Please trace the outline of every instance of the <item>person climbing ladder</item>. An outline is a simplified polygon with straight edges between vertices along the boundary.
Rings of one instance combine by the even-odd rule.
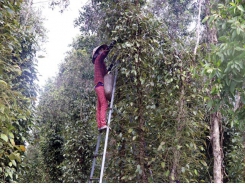
[[[92,61],[94,65],[94,79],[95,89],[97,97],[96,114],[96,119],[98,127],[99,132],[95,151],[93,157],[93,159],[89,182],[94,182],[92,181],[97,180],[102,183],[105,165],[106,153],[109,136],[109,129],[112,113],[114,98],[116,83],[116,79],[118,71],[117,70],[117,66],[118,62],[115,63],[114,77],[110,72],[113,66],[114,62],[110,65],[109,70],[106,70],[106,66],[104,60],[113,46],[117,42],[113,41],[109,46],[105,45],[102,45],[94,49],[92,55]],[[102,130],[107,130],[105,136],[103,154],[99,151],[102,133]],[[100,162],[101,160],[100,174],[99,177],[94,177],[95,170],[96,166],[100,166],[99,164],[96,164],[98,157]],[[107,100],[110,101],[110,109],[108,113],[108,124],[106,124],[106,112],[108,104]],[[102,155],[102,161],[100,158]],[[95,174],[98,176],[98,173]]]
[[[116,42],[112,42],[109,47],[106,45],[105,44],[97,47],[94,50],[93,48],[92,61],[94,65],[94,79],[95,91],[97,96],[96,115],[96,119],[99,132],[100,131],[107,128],[106,121],[106,113],[108,105],[108,102],[105,95],[104,86],[104,76],[108,73],[106,72],[110,71],[113,65],[111,64],[108,70],[106,69],[106,65],[104,61],[111,49],[115,43]]]

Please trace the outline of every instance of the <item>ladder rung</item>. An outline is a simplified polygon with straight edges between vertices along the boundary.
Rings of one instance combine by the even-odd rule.
[[[96,164],[95,167],[101,167],[101,164]],[[104,168],[108,168],[108,166],[104,166]]]

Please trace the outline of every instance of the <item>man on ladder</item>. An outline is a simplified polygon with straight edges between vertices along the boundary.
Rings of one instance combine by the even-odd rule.
[[[106,45],[102,45],[98,47],[97,47],[93,50],[92,61],[94,65],[94,81],[95,89],[97,97],[96,114],[96,118],[98,129],[99,131],[107,128],[106,121],[106,113],[108,105],[108,103],[105,95],[104,86],[104,77],[111,69],[113,65],[111,64],[108,70],[107,71],[106,66],[104,60],[108,54],[111,48],[113,47],[114,43],[115,42],[112,42],[109,47]]]
[[[114,98],[115,87],[116,85],[117,69],[113,80],[112,74],[110,78],[109,76],[108,78],[109,73],[113,66],[113,64],[111,64],[108,70],[106,70],[106,66],[104,62],[104,60],[115,43],[114,40],[109,46],[105,45],[100,45],[102,46],[97,47],[93,50],[92,61],[94,65],[94,77],[95,89],[97,96],[96,119],[98,127],[99,133],[96,146],[96,149],[94,153],[92,167],[89,181],[91,182],[94,180],[99,180],[99,183],[102,183],[105,161],[109,132],[110,121],[111,117]],[[101,157],[99,156],[103,156],[101,166],[100,174],[99,178],[94,178],[94,174],[96,163],[97,157]],[[103,130],[107,130],[105,138],[103,154],[99,154],[99,150],[102,131]],[[106,126],[106,112],[108,105],[108,104],[107,100],[111,102],[110,104],[110,108],[108,118],[108,123]],[[106,90],[104,90],[104,85],[105,87]],[[107,76],[105,79],[103,78]],[[111,78],[112,80],[108,79]],[[105,81],[105,86],[104,84]],[[107,89],[112,89],[110,90]]]

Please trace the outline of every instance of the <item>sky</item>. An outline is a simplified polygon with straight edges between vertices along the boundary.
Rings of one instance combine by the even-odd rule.
[[[55,76],[58,72],[58,68],[59,64],[64,60],[65,53],[71,49],[67,46],[72,43],[73,38],[74,38],[80,34],[79,28],[74,28],[74,21],[79,15],[79,10],[88,0],[70,0],[70,4],[66,10],[62,13],[59,12],[60,8],[58,7],[53,10],[48,7],[48,0],[33,0],[33,7],[41,9],[42,13],[42,17],[46,19],[44,22],[44,26],[48,31],[47,35],[48,39],[48,42],[43,44],[42,49],[45,49],[45,52],[38,52],[36,56],[41,55],[45,58],[38,58],[39,83],[40,87],[44,86],[46,80],[50,77]]]

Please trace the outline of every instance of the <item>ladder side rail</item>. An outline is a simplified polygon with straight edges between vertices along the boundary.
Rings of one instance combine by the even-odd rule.
[[[114,75],[114,80],[112,92],[112,96],[110,105],[110,109],[108,118],[108,122],[107,125],[108,125],[106,133],[106,137],[104,147],[104,149],[102,163],[100,177],[100,179],[99,183],[103,183],[102,182],[104,170],[105,161],[107,148],[109,133],[110,121],[111,119],[112,109],[114,101],[114,96],[116,85],[116,80],[118,72],[116,68],[115,77]]]
[[[94,156],[95,155],[99,154],[98,153],[98,152],[100,145],[101,137],[101,133],[99,133],[97,140],[96,149],[94,153],[93,157],[92,169],[91,170],[89,181],[91,182],[91,181],[93,177],[96,163],[97,156]]]

